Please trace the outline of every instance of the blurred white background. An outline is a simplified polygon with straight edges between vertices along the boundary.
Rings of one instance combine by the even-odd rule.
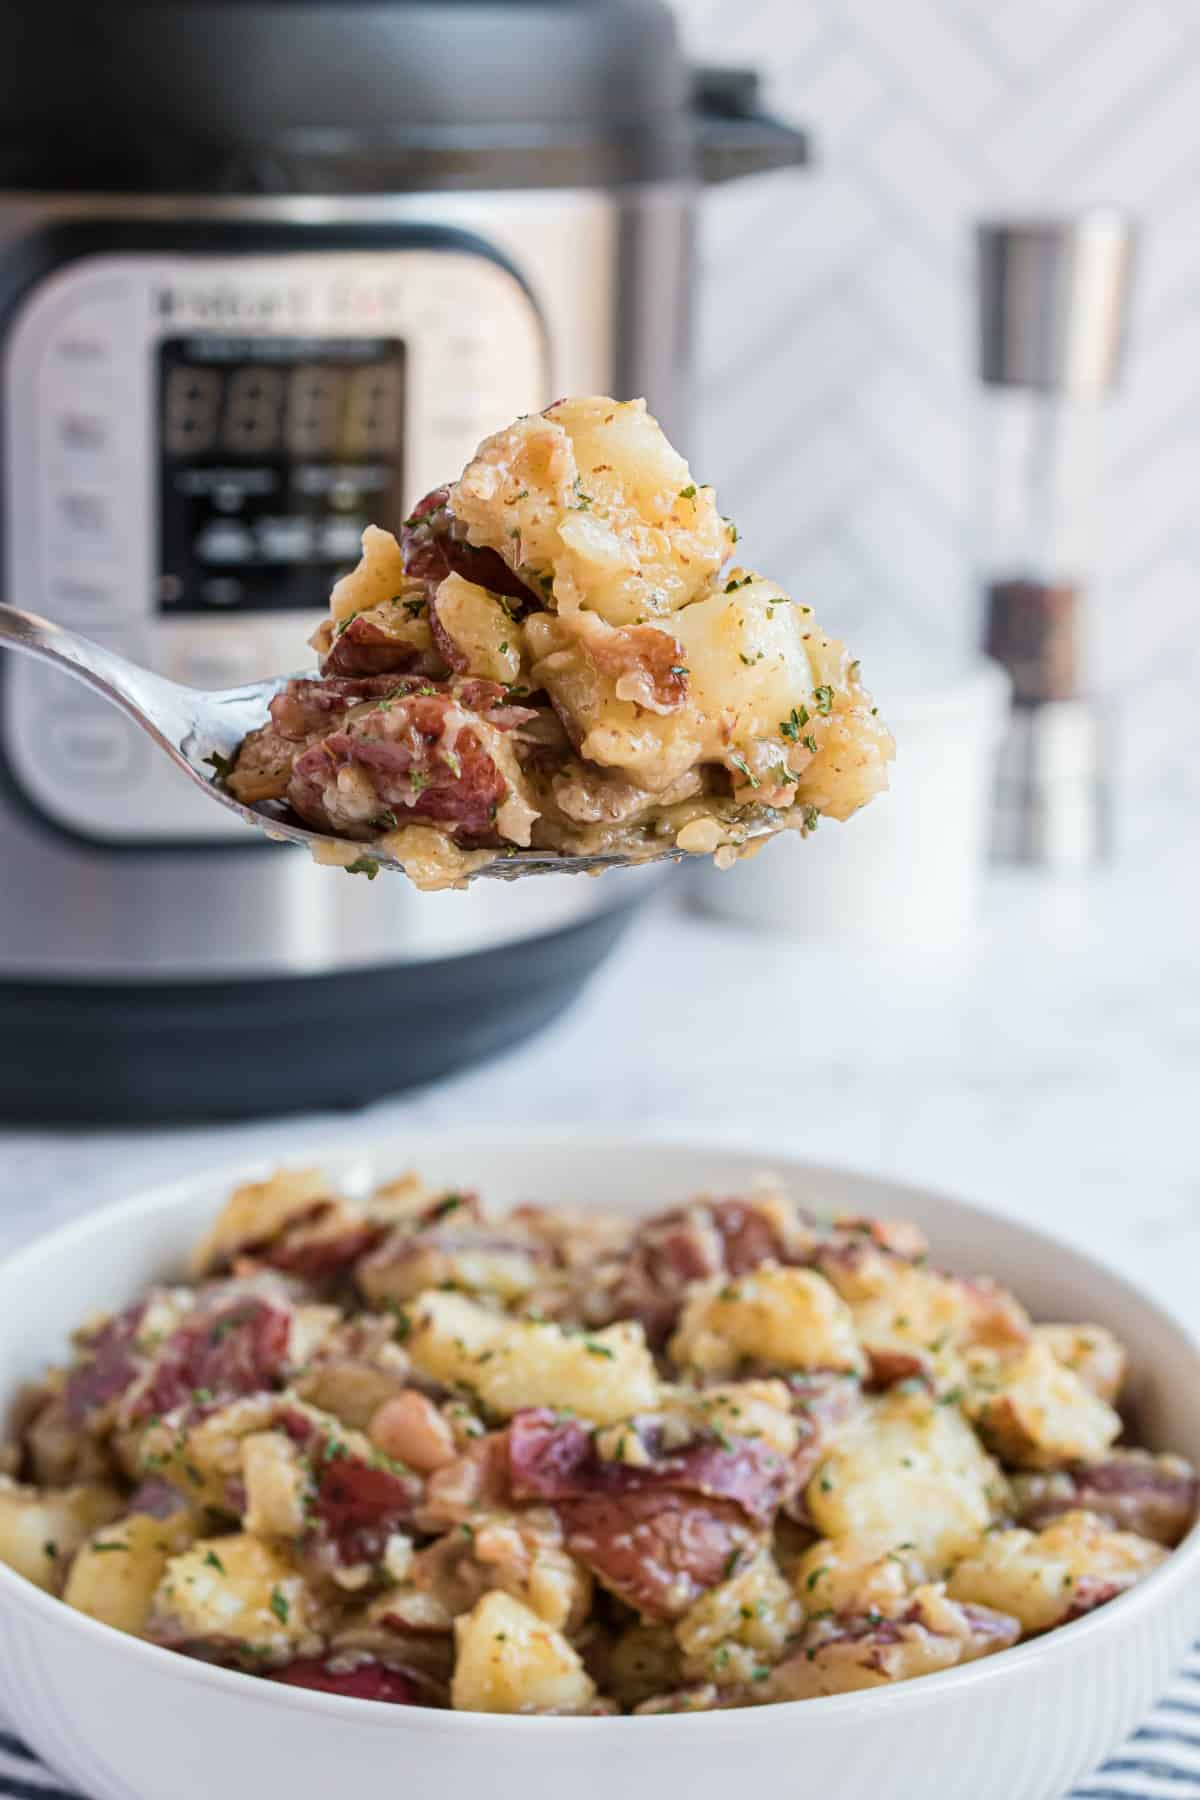
[[[1096,681],[1119,694],[1118,827],[1123,852],[1166,859],[1180,823],[1200,816],[1200,761],[1193,752],[1200,674],[1200,5],[1197,0],[770,0],[675,0],[694,51],[707,61],[755,64],[769,72],[768,100],[815,133],[818,160],[810,177],[718,189],[706,202],[695,462],[737,518],[752,553],[868,653],[879,620],[891,616],[917,641],[937,648],[974,640],[978,616],[970,587],[974,362],[971,222],[988,212],[1047,213],[1103,201],[1129,209],[1144,226],[1125,381],[1109,417],[1106,564],[1091,623]]]

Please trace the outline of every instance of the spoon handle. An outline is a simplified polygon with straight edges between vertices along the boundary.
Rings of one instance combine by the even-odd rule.
[[[58,667],[83,682],[146,725],[147,715],[154,717],[175,685],[142,669],[102,645],[31,612],[0,604],[0,649],[13,649]]]

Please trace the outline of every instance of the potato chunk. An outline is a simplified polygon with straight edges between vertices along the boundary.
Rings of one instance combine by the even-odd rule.
[[[309,1485],[308,1473],[298,1450],[290,1438],[281,1431],[254,1432],[241,1441],[242,1469],[246,1498],[243,1520],[247,1532],[261,1536],[299,1537],[304,1530],[307,1520],[305,1503]]]
[[[1169,1553],[1161,1546],[1127,1532],[1112,1531],[1097,1516],[1080,1511],[1065,1514],[1039,1533],[1019,1528],[990,1533],[974,1550],[957,1564],[949,1580],[949,1592],[956,1598],[998,1608],[1017,1617],[1026,1633],[1044,1631],[1111,1599],[1151,1572]]]
[[[1112,1332],[1103,1327],[1094,1325],[1046,1324],[1035,1328],[1035,1338],[1046,1344],[1058,1361],[1073,1371],[1089,1390],[1112,1405],[1117,1401],[1124,1383],[1128,1360],[1124,1347]]]
[[[507,685],[517,683],[521,673],[522,634],[509,605],[497,596],[459,574],[453,572],[440,583],[434,601],[435,635],[447,654],[447,659],[458,672]]]
[[[527,1407],[569,1409],[602,1425],[655,1407],[659,1394],[659,1381],[640,1325],[616,1324],[586,1336],[550,1324],[516,1320],[497,1314],[457,1293],[427,1293],[415,1304],[408,1347],[414,1366],[437,1381],[476,1393],[489,1411],[505,1418]]]
[[[336,623],[388,601],[403,591],[407,584],[401,545],[392,533],[376,525],[368,525],[363,533],[361,558],[357,566],[334,585],[330,601],[330,613]]]
[[[792,1571],[795,1589],[809,1615],[829,1611],[840,1614],[861,1614],[894,1611],[923,1571],[906,1540],[879,1555],[877,1545],[864,1545],[852,1539],[821,1539],[801,1556]]]
[[[93,1530],[120,1516],[126,1505],[115,1491],[105,1486],[84,1486],[41,1492],[0,1476],[0,1561],[48,1592],[58,1590],[71,1557]]]
[[[986,1352],[973,1352],[968,1359],[969,1382],[965,1408],[988,1446],[1007,1464],[1030,1469],[1049,1469],[1069,1462],[1097,1460],[1121,1434],[1121,1420],[1111,1406],[1091,1390],[1071,1368],[1060,1362],[1045,1339],[1037,1339],[1016,1356],[998,1357]]]
[[[170,1556],[183,1551],[194,1535],[194,1522],[187,1510],[162,1520],[141,1512],[100,1529],[79,1551],[74,1559],[63,1595],[66,1604],[115,1628],[137,1636],[144,1631],[154,1596]]]
[[[596,1688],[568,1640],[520,1602],[499,1590],[485,1595],[455,1626],[457,1655],[451,1690],[452,1706],[458,1710],[500,1713],[558,1712],[575,1713],[586,1711],[595,1698]]]
[[[1020,1634],[1017,1619],[984,1607],[962,1605],[949,1598],[939,1584],[919,1588],[906,1608],[894,1617],[872,1614],[850,1618],[836,1617],[811,1623],[797,1652],[778,1668],[765,1684],[764,1699],[773,1701],[802,1699],[885,1686],[957,1666],[1011,1646]]]
[[[1029,1339],[1031,1325],[1028,1316],[1013,1296],[987,1282],[969,1282],[889,1253],[864,1241],[835,1248],[820,1259],[819,1266],[849,1306],[857,1330],[878,1379],[887,1380],[921,1372],[942,1388],[952,1388],[962,1380],[960,1352],[973,1345],[1019,1346]]]
[[[284,1556],[256,1537],[243,1533],[198,1541],[193,1547],[169,1560],[154,1595],[147,1627],[150,1636],[169,1644],[225,1646],[282,1661],[300,1651],[318,1647],[316,1604],[301,1576]]]
[[[805,1497],[808,1511],[822,1535],[835,1540],[853,1540],[880,1553],[904,1542],[932,1575],[970,1547],[996,1518],[1008,1495],[1002,1475],[955,1407],[939,1403],[924,1391],[897,1387],[872,1404],[860,1419],[839,1436],[809,1482]]]
[[[640,657],[649,665],[664,665],[680,679],[679,699],[657,707],[627,691],[631,679],[596,620],[586,615],[537,614],[525,624],[534,682],[552,695],[583,758],[601,768],[619,772],[646,792],[663,793],[699,761],[724,767],[739,798],[781,809],[808,803],[807,787],[821,787],[821,809],[843,819],[885,785],[892,740],[875,716],[844,646],[818,632],[809,608],[795,604],[773,583],[736,571],[727,584],[720,580],[668,619],[641,627]],[[661,657],[650,657],[645,646],[656,636],[667,646]],[[827,739],[835,750],[831,761],[821,756]]]
[[[859,1373],[865,1364],[848,1308],[825,1279],[812,1271],[764,1263],[751,1273],[731,1281],[719,1276],[693,1289],[686,1303],[678,1329],[669,1347],[673,1360],[706,1374],[730,1375],[746,1362],[781,1370],[828,1369]]]
[[[803,1609],[770,1553],[762,1551],[731,1579],[710,1590],[679,1620],[674,1632],[684,1656],[683,1673],[688,1682],[712,1680],[719,1688],[763,1679],[763,1671],[779,1659],[786,1644],[802,1623]]]
[[[667,614],[688,603],[728,557],[734,540],[732,529],[718,514],[712,489],[698,486],[641,399],[620,404],[603,396],[566,400],[487,439],[450,492],[450,509],[467,527],[470,543],[492,549],[565,614],[583,607],[618,625]]]
[[[334,1199],[335,1191],[328,1177],[318,1169],[282,1169],[264,1181],[246,1184],[234,1191],[209,1230],[195,1248],[190,1259],[193,1275],[202,1276],[229,1265],[240,1252],[269,1243],[288,1227],[303,1220]]]

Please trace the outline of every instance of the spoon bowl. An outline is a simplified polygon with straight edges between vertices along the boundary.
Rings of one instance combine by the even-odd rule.
[[[289,810],[276,801],[248,807],[227,791],[219,778],[223,768],[235,755],[246,734],[267,722],[269,703],[296,675],[280,675],[232,689],[207,691],[179,684],[146,670],[93,641],[30,612],[0,604],[0,647],[23,653],[60,668],[95,690],[148,734],[158,746],[210,798],[271,839],[305,846],[322,862],[345,865],[346,852],[357,849],[356,865],[372,877],[379,869],[404,873],[403,864],[376,842],[357,843],[298,825]],[[617,852],[567,856],[536,849],[506,848],[495,860],[471,872],[465,879],[512,880],[537,874],[597,874],[612,868],[681,861],[687,853],[672,847],[637,858]],[[747,839],[770,835],[770,826],[748,829]]]

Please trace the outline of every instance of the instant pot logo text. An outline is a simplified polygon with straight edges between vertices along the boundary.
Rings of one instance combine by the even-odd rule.
[[[220,282],[172,283],[159,287],[154,300],[159,317],[181,326],[235,327],[292,325],[305,327],[320,320],[332,323],[369,322],[390,316],[403,304],[403,288],[397,281],[379,282],[341,280],[317,286],[255,286]]]
[[[312,316],[314,295],[311,290],[298,287],[280,288],[252,288],[214,283],[191,285],[174,284],[160,288],[155,298],[160,317],[181,325],[210,325],[224,326],[285,323],[302,324]]]

